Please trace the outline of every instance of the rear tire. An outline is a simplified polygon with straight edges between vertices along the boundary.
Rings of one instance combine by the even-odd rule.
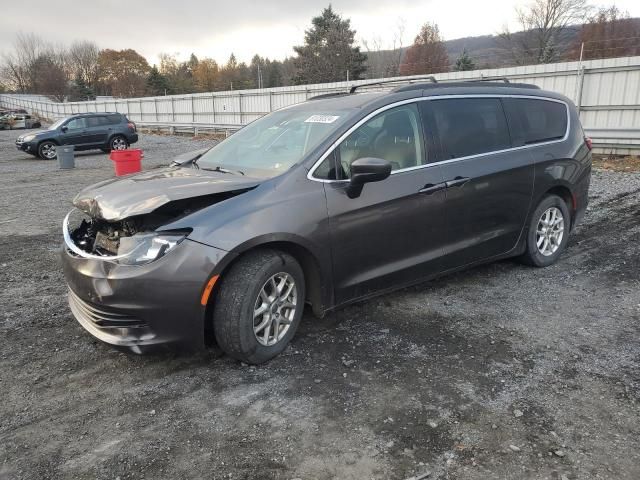
[[[571,218],[569,210],[564,200],[556,195],[547,195],[541,201],[531,216],[527,237],[527,243],[525,253],[521,258],[524,263],[537,267],[545,267],[554,264],[567,246],[571,223]]]
[[[38,155],[41,159],[48,160],[52,160],[56,159],[57,155],[56,150],[57,146],[54,142],[48,141],[43,141],[38,147]]]
[[[125,137],[121,135],[115,135],[110,141],[109,143],[109,147],[110,151],[117,150],[123,150],[128,148],[129,144]]]
[[[304,274],[298,262],[288,254],[275,250],[258,250],[250,253],[239,259],[225,275],[216,296],[213,317],[214,334],[219,347],[232,358],[251,364],[258,364],[266,362],[279,354],[285,349],[294,335],[301,320],[304,308],[305,292]]]

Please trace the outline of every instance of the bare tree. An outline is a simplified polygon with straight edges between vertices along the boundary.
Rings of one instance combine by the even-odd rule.
[[[589,12],[589,7],[586,0],[533,0],[530,4],[523,8],[516,7],[516,13],[521,32],[511,33],[507,27],[499,36],[499,40],[503,47],[509,51],[516,64],[548,63],[559,60],[566,46],[562,43],[567,41],[567,30],[569,26],[583,23]]]
[[[614,57],[640,55],[640,23],[635,19],[630,18],[628,12],[621,11],[615,6],[604,7],[597,10],[582,27],[570,50],[567,54],[567,59],[578,60],[582,51],[583,59],[594,59]]]
[[[70,65],[73,71],[72,75],[74,79],[83,81],[86,86],[95,88],[99,75],[98,63],[100,49],[94,42],[88,41],[76,41],[70,47],[68,53]]]
[[[67,83],[70,73],[67,53],[65,49],[46,42],[36,35],[19,33],[13,45],[13,51],[3,56],[2,76],[7,84],[13,89],[20,92],[38,93],[52,96],[59,100],[63,99],[68,87]]]
[[[367,66],[369,77],[391,77],[399,75],[399,70],[404,51],[403,45],[406,23],[405,19],[399,18],[394,32],[393,30],[390,48],[384,48],[382,38],[379,36],[374,37],[370,40],[362,39],[361,42],[367,54]]]
[[[32,87],[36,73],[34,69],[37,59],[45,51],[46,47],[41,38],[33,34],[27,34],[19,33],[16,38],[13,45],[13,52],[3,55],[3,64],[2,73],[3,77],[9,86],[20,92],[26,92]]]

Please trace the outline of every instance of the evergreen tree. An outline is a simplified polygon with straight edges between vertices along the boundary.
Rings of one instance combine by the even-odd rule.
[[[477,67],[474,62],[468,54],[466,47],[457,59],[454,68],[455,71],[466,71],[473,70]]]
[[[86,101],[95,98],[95,93],[92,88],[87,85],[84,79],[81,75],[76,75],[70,90],[70,94],[69,96],[71,101]]]
[[[168,79],[163,75],[159,71],[155,64],[151,69],[149,74],[147,78],[147,92],[151,95],[157,96],[172,93]]]
[[[366,57],[354,43],[356,31],[351,29],[349,19],[344,19],[333,11],[331,5],[322,11],[321,15],[312,19],[312,27],[305,31],[305,45],[293,47],[298,56],[294,60],[296,71],[295,80],[296,84],[330,82],[344,80],[348,77],[353,80],[360,79],[366,68],[365,63]]]

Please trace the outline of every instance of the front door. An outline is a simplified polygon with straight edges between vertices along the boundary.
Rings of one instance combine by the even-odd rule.
[[[522,232],[532,198],[534,177],[533,159],[528,149],[513,149],[508,126],[501,99],[497,98],[452,98],[421,102],[425,124],[437,134],[440,146],[438,158],[446,186],[446,214],[447,220],[445,230],[448,241],[444,249],[443,265],[448,269],[462,266],[508,252],[515,247]]]
[[[88,141],[88,134],[86,126],[86,119],[82,117],[72,119],[60,128],[64,128],[61,133],[60,138],[62,145],[67,145],[84,146]]]
[[[443,239],[442,232],[444,193],[440,168],[428,164],[430,156],[430,141],[425,139],[418,107],[413,103],[392,108],[380,113],[364,123],[346,138],[325,161],[335,163],[339,181],[325,183],[325,188],[331,233],[335,303],[339,304],[383,290],[412,282],[437,272]],[[389,161],[392,166],[392,175],[383,181],[365,184],[359,196],[351,198],[346,194],[351,162],[363,157],[376,157]]]

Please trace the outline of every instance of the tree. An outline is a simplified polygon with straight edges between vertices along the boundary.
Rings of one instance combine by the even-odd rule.
[[[147,92],[149,95],[156,96],[169,94],[173,93],[171,87],[167,78],[162,74],[160,72],[155,64],[151,69],[149,74],[147,78]]]
[[[140,96],[145,93],[147,85],[147,76],[151,70],[145,58],[134,50],[128,49],[119,51],[108,49],[100,51],[98,64],[100,73],[99,80],[100,89],[103,94],[112,95],[120,97],[131,97]]]
[[[192,72],[191,62],[194,56],[187,62],[179,62],[175,56],[166,53],[162,53],[159,55],[160,59],[160,64],[159,71],[168,81],[171,91],[177,94],[186,93],[190,93],[194,91],[193,77]],[[195,61],[197,64],[197,57]]]
[[[193,68],[193,78],[195,89],[200,92],[208,92],[215,91],[219,81],[219,67],[215,60],[209,58],[205,58],[198,61],[197,65]]]
[[[356,31],[351,29],[349,19],[344,19],[329,6],[322,11],[321,15],[312,19],[312,27],[305,31],[305,45],[293,47],[298,56],[293,59],[296,71],[295,80],[296,84],[330,82],[348,79],[360,79],[366,68],[365,63],[366,57],[354,43]]]
[[[73,78],[75,78],[77,83],[80,78],[83,85],[94,90],[96,86],[99,74],[98,65],[99,55],[100,51],[98,47],[94,42],[88,41],[77,41],[72,44],[68,51],[70,67],[73,71]]]
[[[406,23],[403,18],[399,18],[396,27],[392,34],[391,48],[387,49],[383,48],[383,43],[380,35],[370,40],[362,40],[362,43],[367,53],[367,72],[369,78],[386,77],[391,77],[399,75],[399,70],[404,50],[403,46]]]
[[[16,37],[13,46],[13,52],[4,54],[3,59],[2,77],[13,90],[22,93],[33,92],[33,86],[37,73],[35,69],[37,59],[42,56],[49,48],[41,38],[33,34],[27,34],[19,33]]]
[[[579,60],[581,49],[584,44],[583,59],[595,59],[612,57],[640,55],[640,23],[635,19],[630,19],[628,12],[622,12],[615,6],[601,8],[589,18],[587,23],[583,25],[567,56],[571,60]]]
[[[422,26],[419,34],[416,37],[412,46],[408,48],[400,68],[400,75],[408,75],[429,74],[449,71],[449,58],[437,25],[427,23]]]
[[[454,68],[455,71],[466,71],[473,70],[477,67],[474,62],[468,54],[468,53],[465,47],[456,61]]]
[[[85,82],[82,76],[77,74],[75,78],[70,87],[69,96],[70,101],[84,101],[89,100],[95,98],[95,91],[89,86]]]
[[[506,27],[499,37],[499,42],[505,50],[509,52],[515,64],[522,65],[553,62],[559,59],[564,49],[563,42],[567,42],[567,30],[570,25],[582,23],[588,14],[587,0],[532,0],[532,2],[524,8],[516,8],[517,18],[522,31],[513,35]]]

